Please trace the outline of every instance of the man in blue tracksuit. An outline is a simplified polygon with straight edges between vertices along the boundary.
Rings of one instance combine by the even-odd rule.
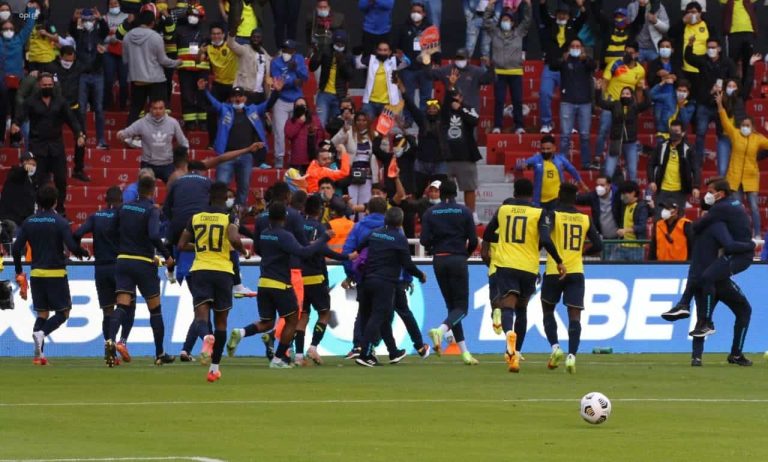
[[[402,230],[403,210],[397,207],[393,207],[385,213],[384,227],[375,229],[357,246],[356,251],[367,249],[367,257],[363,279],[359,286],[359,311],[366,320],[361,354],[355,360],[358,365],[372,367],[379,365],[374,353],[374,345],[384,327],[391,324],[395,294],[402,269],[419,279],[422,284],[426,282],[426,275],[418,269],[411,259],[408,242]],[[401,356],[394,361],[390,353],[390,363],[399,362]]]
[[[557,195],[559,191],[559,184],[565,183],[565,172],[569,173],[585,192],[588,188],[581,178],[577,169],[572,165],[564,154],[556,152],[555,138],[551,135],[544,135],[540,142],[540,152],[525,160],[520,162],[519,169],[525,167],[534,171],[534,186],[533,205],[542,207],[546,212],[552,212],[557,204]],[[553,174],[552,169],[556,169],[556,174]]]
[[[433,256],[434,272],[448,311],[448,316],[440,326],[428,332],[433,341],[435,353],[440,354],[443,335],[449,330],[453,331],[454,337],[462,353],[462,361],[468,365],[479,364],[467,349],[461,320],[468,315],[469,301],[469,280],[467,259],[477,247],[478,240],[471,210],[464,206],[456,203],[457,187],[453,181],[443,181],[440,187],[441,203],[432,207],[423,214],[420,242]]]

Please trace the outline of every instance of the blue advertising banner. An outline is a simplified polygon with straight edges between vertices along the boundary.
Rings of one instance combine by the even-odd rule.
[[[582,353],[597,347],[612,347],[617,352],[690,352],[690,339],[687,334],[696,322],[692,319],[670,323],[661,319],[660,314],[670,308],[683,292],[686,283],[687,265],[625,265],[587,264],[585,308],[582,317]],[[49,336],[45,351],[51,356],[98,356],[103,354],[101,318],[91,266],[70,266],[69,273],[73,307],[69,321]],[[493,334],[488,296],[487,267],[473,263],[470,267],[470,313],[463,321],[468,348],[474,353],[494,353],[504,351],[503,337]],[[357,309],[354,291],[346,291],[339,285],[345,276],[340,265],[329,268],[332,304],[339,322],[335,328],[329,328],[319,351],[324,355],[344,355],[351,347],[353,325]],[[169,284],[162,275],[162,306],[166,330],[166,351],[175,354],[180,350],[193,316],[192,299],[186,285]],[[31,332],[35,317],[29,301],[22,301],[16,293],[15,310],[0,311],[0,356],[30,356],[32,352]],[[746,341],[746,351],[762,351],[767,348],[763,333],[768,323],[768,313],[757,304],[768,296],[763,266],[757,265],[735,278],[754,305],[751,328]],[[430,265],[419,265],[428,275],[428,283],[417,285],[410,299],[410,305],[426,339],[427,330],[440,324],[447,313]],[[152,355],[154,351],[146,306],[140,297],[137,307],[136,324],[128,340],[133,355]],[[550,348],[544,334],[538,291],[529,304],[528,315],[529,329],[523,352],[549,352]],[[707,339],[706,352],[729,352],[732,335],[733,314],[720,304],[714,316],[717,333]],[[229,327],[242,327],[257,319],[256,299],[237,299],[229,318]],[[263,355],[264,348],[258,336],[242,341],[238,355]],[[396,318],[394,326],[395,336],[402,347],[414,351],[401,322]],[[563,306],[559,306],[557,316],[561,344],[567,341],[567,315]],[[259,266],[242,266],[245,284],[255,287],[259,274]],[[310,318],[310,332],[315,317]]]

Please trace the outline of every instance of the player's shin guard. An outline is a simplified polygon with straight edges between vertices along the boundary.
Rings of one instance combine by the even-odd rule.
[[[164,335],[164,324],[160,304],[158,307],[150,312],[150,323],[153,333],[154,342],[156,351],[156,357],[163,355],[164,351],[163,343]]]
[[[501,310],[502,314],[502,318],[501,320],[502,328],[505,333],[513,330],[514,328],[515,317],[515,313],[513,309],[504,308]]]
[[[580,320],[570,320],[568,329],[569,339],[568,353],[571,354],[576,355],[579,347],[582,328]]]
[[[219,364],[221,360],[223,352],[224,347],[226,342],[226,330],[215,330],[213,336],[214,334],[214,345],[212,355],[212,364]]]
[[[312,347],[313,346],[317,347],[324,337],[327,325],[323,323],[317,322],[315,325],[313,332],[311,343]]]
[[[127,316],[127,312],[130,308],[126,305],[118,304],[110,319],[110,327],[107,340],[116,340],[117,333],[120,328],[123,324],[125,319]],[[126,337],[124,326],[123,328],[123,337]]]
[[[296,354],[303,354],[304,352],[305,335],[305,331],[296,330],[294,336],[294,345]]]
[[[515,311],[516,311],[516,316],[514,326],[514,330],[517,336],[517,344],[516,348],[518,352],[523,350],[522,348],[527,330],[527,308],[522,308],[518,307]]]
[[[545,334],[548,341],[550,345],[554,345],[559,343],[557,331],[557,323],[555,318],[554,311],[545,310],[543,313],[543,322]]]
[[[59,328],[63,324],[65,323],[67,319],[63,312],[56,312],[54,316],[50,317],[45,323],[42,328],[44,335],[47,336],[52,332]]]

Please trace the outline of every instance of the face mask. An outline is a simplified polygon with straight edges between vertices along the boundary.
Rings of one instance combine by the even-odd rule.
[[[727,96],[731,96],[735,93],[737,89],[735,88],[726,88],[726,94]]]
[[[245,104],[243,103],[234,103],[232,105],[235,110],[240,110],[244,109]]]
[[[698,14],[691,14],[690,18],[691,20],[691,24],[696,24],[698,21]]]
[[[411,13],[410,17],[411,19],[414,23],[418,23],[422,21],[423,17],[424,16],[420,13]]]
[[[707,56],[714,59],[715,58],[718,56],[718,52],[719,53],[717,49],[709,48],[707,50]]]
[[[688,98],[688,94],[687,92],[683,92],[679,91],[675,94],[677,94],[677,98],[679,101],[683,101],[687,99]]]
[[[670,133],[670,140],[674,142],[679,142],[682,138],[683,137],[682,133]]]
[[[671,57],[672,53],[672,49],[667,47],[665,47],[659,49],[659,55],[663,58],[667,59]]]
[[[596,192],[598,196],[602,197],[603,196],[606,194],[607,189],[606,187],[601,185],[597,185],[595,189]]]
[[[623,57],[623,61],[625,64],[629,64],[633,62],[634,59],[632,54],[628,53],[625,53]]]
[[[11,12],[9,11],[0,11],[0,20],[5,21],[9,19],[11,15]]]
[[[70,61],[60,60],[60,62],[61,66],[65,69],[69,69],[73,66],[74,62],[75,61]]]
[[[94,28],[94,23],[91,21],[87,21],[83,22],[83,28],[87,31],[92,31]]]
[[[117,15],[121,13],[121,11],[120,7],[114,7],[109,9],[109,13],[113,15]]]
[[[164,121],[165,117],[165,115],[164,115],[160,117],[153,117],[153,121],[157,123],[160,123]]]
[[[621,200],[623,204],[627,204],[630,203],[630,197],[626,194],[622,194],[621,196]]]
[[[329,16],[330,12],[330,10],[328,9],[316,9],[318,17],[325,18]]]
[[[347,46],[341,45],[334,45],[333,47],[335,51],[341,53],[345,51],[346,47]]]
[[[502,21],[501,24],[501,29],[504,31],[509,31],[512,29],[512,25],[511,21]]]
[[[435,205],[440,203],[441,202],[440,199],[429,199],[430,204]]]
[[[386,61],[389,57],[388,55],[376,53],[376,57],[378,60],[378,61],[382,62]]]
[[[41,88],[40,91],[41,96],[46,97],[52,97],[53,93],[53,88]]]
[[[582,54],[582,50],[579,48],[570,48],[569,51],[570,56],[575,58],[579,58],[581,55]]]
[[[546,159],[551,159],[553,157],[553,153],[551,152],[547,152],[549,153],[542,153],[543,158]]]
[[[710,192],[707,192],[704,197],[704,203],[710,206],[711,206],[715,203],[716,199],[714,194]]]
[[[671,217],[672,213],[670,210],[665,209],[661,211],[661,219],[663,220],[667,220]]]
[[[467,60],[456,60],[454,64],[455,64],[457,68],[462,69],[464,69],[467,65]]]
[[[215,47],[219,47],[223,45],[224,44],[224,40],[219,40],[215,41],[212,41],[212,43]]]
[[[235,202],[235,199],[233,198],[228,198],[226,201],[226,207],[229,209],[233,207]]]
[[[630,97],[621,97],[620,100],[622,105],[627,106],[631,104],[632,102],[632,98]]]
[[[31,167],[26,169],[29,177],[34,176],[34,175],[36,171],[36,167]]]
[[[741,134],[745,137],[747,137],[751,135],[752,131],[751,127],[745,126],[741,126],[740,130]]]
[[[2,30],[2,35],[4,38],[9,40],[13,38],[15,33],[13,30],[4,30],[3,32]]]
[[[193,15],[192,15],[187,18],[187,22],[191,25],[196,25],[199,23],[199,19],[197,16]]]
[[[568,20],[556,20],[556,24],[559,26],[563,26],[567,25]]]
[[[292,58],[293,55],[290,53],[285,53],[285,52],[281,54],[282,58],[285,62],[289,62]]]

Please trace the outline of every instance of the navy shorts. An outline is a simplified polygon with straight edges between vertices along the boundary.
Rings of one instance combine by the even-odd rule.
[[[140,293],[145,300],[160,295],[160,282],[157,271],[157,266],[152,263],[139,260],[127,259],[118,259],[115,268],[116,293],[129,293],[135,297],[137,286]]]
[[[304,285],[304,291],[302,312],[309,313],[312,306],[318,312],[322,312],[330,310],[330,294],[327,282],[324,282],[320,284]]]
[[[195,308],[204,303],[211,303],[211,308],[215,311],[227,311],[231,309],[232,305],[232,295],[233,281],[232,274],[223,271],[203,270],[199,270],[190,272],[187,278],[188,287],[193,297],[193,303]]]
[[[543,281],[541,291],[541,300],[549,303],[555,305],[560,302],[561,296],[564,305],[571,308],[584,309],[585,283],[584,273],[575,273],[573,274],[567,274],[562,281],[559,275],[546,275]]]
[[[537,274],[510,268],[497,268],[496,274],[497,296],[502,298],[510,294],[516,294],[520,300],[528,300],[534,295],[536,286]]]
[[[298,302],[293,288],[281,289],[260,287],[258,290],[257,299],[259,315],[261,320],[274,320],[277,316],[286,317],[298,311]]]
[[[48,311],[65,311],[71,309],[72,302],[68,283],[68,279],[65,275],[64,277],[30,277],[30,286],[34,310],[39,312]]]
[[[115,264],[109,264],[107,265],[97,265],[94,270],[95,282],[99,304],[102,309],[115,306],[116,302],[116,292],[115,269]]]
[[[496,273],[488,276],[489,288],[489,299],[492,306],[497,299],[498,295],[498,290],[496,278]]]

